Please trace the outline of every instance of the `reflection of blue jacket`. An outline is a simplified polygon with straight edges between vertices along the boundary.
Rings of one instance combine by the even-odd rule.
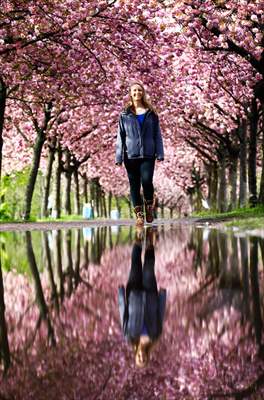
[[[121,323],[124,334],[128,340],[139,337],[142,332],[144,321],[149,337],[153,340],[157,339],[162,332],[162,327],[165,313],[166,299],[166,289],[161,289],[158,293],[141,291],[139,290],[132,290],[129,294],[128,304],[127,305],[124,285],[118,289],[119,310]]]
[[[163,143],[160,129],[158,116],[153,111],[149,110],[146,113],[142,128],[142,130],[135,114],[129,109],[127,109],[120,114],[116,146],[116,163],[122,163],[124,157],[124,153],[126,150],[128,159],[134,159],[146,157],[147,158],[156,158],[160,160],[164,159]]]

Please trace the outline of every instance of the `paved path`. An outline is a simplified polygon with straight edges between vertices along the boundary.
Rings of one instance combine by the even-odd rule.
[[[66,229],[77,228],[92,227],[115,226],[135,226],[135,220],[131,219],[123,219],[115,220],[107,219],[105,220],[89,220],[67,221],[62,221],[58,222],[54,221],[40,222],[26,222],[16,223],[0,223],[0,231],[12,231],[51,230]],[[199,218],[184,218],[180,219],[158,219],[153,222],[153,225],[176,224],[188,224],[200,222]],[[150,226],[150,224],[146,224],[145,226]]]

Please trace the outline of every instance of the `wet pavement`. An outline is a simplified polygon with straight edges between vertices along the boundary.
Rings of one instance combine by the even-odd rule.
[[[129,224],[123,225],[35,231],[8,231],[0,233],[1,264],[0,287],[0,342],[2,375],[0,390],[0,399],[194,399],[264,399],[263,295],[264,287],[263,273],[264,241],[262,236],[246,234],[240,231],[218,229],[204,225],[160,223],[140,230]]]

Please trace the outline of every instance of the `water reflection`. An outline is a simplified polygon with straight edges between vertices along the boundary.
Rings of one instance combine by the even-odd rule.
[[[264,246],[263,237],[236,235],[219,230],[186,226],[163,227],[138,232],[128,227],[120,227],[115,231],[108,227],[102,229],[15,233],[7,232],[0,235],[0,344],[1,366],[8,376],[1,381],[0,397],[17,399],[72,398],[80,399],[99,398],[175,398],[179,399],[235,398],[248,398],[255,393],[262,399],[264,385],[263,340],[264,272],[263,268]],[[117,300],[118,285],[124,285],[120,290],[121,331]],[[133,368],[137,365],[148,367],[143,369]],[[152,362],[148,362],[150,352]],[[166,302],[166,320],[164,320]]]
[[[258,257],[259,245],[263,246],[263,239],[256,237],[237,237],[233,235],[230,236],[223,232],[213,229],[209,231],[208,240],[204,243],[202,228],[197,231],[193,230],[189,244],[189,249],[194,250],[193,267],[196,271],[199,267],[204,275],[203,284],[199,286],[198,290],[192,294],[190,300],[200,301],[201,306],[197,314],[200,321],[200,325],[207,321],[209,322],[214,312],[225,308],[237,310],[240,314],[242,326],[251,321],[259,351],[262,352],[262,330],[263,326],[262,319],[259,280],[262,276],[259,270],[259,262]],[[250,253],[250,259],[248,259],[248,253]],[[206,296],[206,301],[202,300]],[[213,286],[213,290],[209,289]]]
[[[165,312],[166,298],[166,289],[161,289],[158,291],[154,267],[155,265],[155,258],[154,243],[156,239],[157,232],[154,228],[148,227],[146,231],[146,240],[143,267],[141,258],[142,248],[144,237],[144,229],[137,228],[131,256],[131,267],[126,287],[120,286],[118,291],[119,305],[119,309],[121,324],[124,335],[131,344],[135,355],[135,364],[139,367],[144,367],[148,364],[152,347],[161,335]]]
[[[0,353],[1,357],[0,359],[3,364],[4,372],[5,374],[8,369],[10,365],[10,353],[8,339],[7,333],[7,329],[5,315],[5,308],[4,293],[3,278],[2,274],[1,257],[0,258]],[[0,245],[1,247],[1,242]]]
[[[47,330],[48,341],[54,346],[56,342],[55,338],[54,331],[50,317],[48,307],[44,295],[40,276],[36,261],[35,255],[33,250],[31,232],[26,232],[26,248],[28,261],[30,269],[34,284],[35,292],[35,302],[37,305],[39,310],[39,314],[36,323],[35,329],[32,333],[32,340],[33,342],[37,331],[40,327],[42,322],[44,322],[46,326]]]

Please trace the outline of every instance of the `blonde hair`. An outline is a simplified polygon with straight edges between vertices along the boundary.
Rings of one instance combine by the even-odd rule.
[[[151,341],[143,345],[140,343],[139,338],[133,341],[132,342],[132,346],[134,351],[135,359],[135,363],[137,367],[142,368],[146,367],[148,365],[150,358],[151,349],[153,348],[154,343],[155,342]],[[143,351],[146,357],[146,359],[145,363],[141,364],[140,365],[137,361],[137,355],[139,351],[139,350]]]
[[[156,115],[157,113],[157,111],[149,101],[147,98],[146,91],[142,83],[138,81],[133,81],[129,86],[129,92],[130,100],[125,106],[125,110],[127,110],[130,108],[134,113],[135,111],[135,109],[131,94],[131,90],[132,86],[137,85],[138,85],[142,88],[143,94],[142,100],[141,100],[144,107],[149,109],[155,113]]]

